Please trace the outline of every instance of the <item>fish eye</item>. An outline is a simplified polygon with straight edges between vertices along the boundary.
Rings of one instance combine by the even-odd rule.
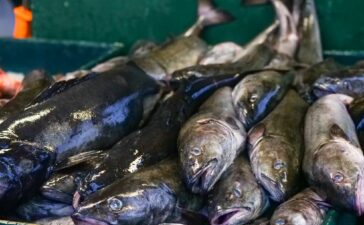
[[[342,182],[344,178],[343,174],[342,174],[339,172],[338,172],[332,176],[332,179],[334,183],[341,183]]]
[[[110,209],[113,211],[120,211],[118,210],[122,209],[123,205],[122,201],[116,198],[112,198],[108,200],[108,204]]]
[[[251,103],[255,103],[258,98],[258,95],[255,93],[251,94],[251,95],[249,99],[250,104]]]
[[[274,163],[273,167],[274,169],[279,170],[285,167],[285,163],[281,160],[276,160]]]
[[[233,190],[233,194],[237,197],[241,197],[242,193],[240,189],[240,184],[237,182],[235,182]]]
[[[275,221],[275,225],[285,225],[286,223],[286,221],[284,219],[280,218]]]
[[[199,156],[201,153],[201,149],[196,147],[195,147],[191,149],[191,153],[196,156]]]

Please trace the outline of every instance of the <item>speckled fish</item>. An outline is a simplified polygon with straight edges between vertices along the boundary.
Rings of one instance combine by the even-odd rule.
[[[209,195],[208,200],[208,210],[211,225],[234,225],[245,224],[252,221],[262,215],[266,209],[269,203],[269,199],[264,190],[258,183],[253,173],[248,160],[241,156],[239,156],[230,167],[226,170]]]
[[[45,89],[49,87],[53,82],[51,78],[47,77],[47,74],[43,71],[38,70],[34,70],[25,76],[22,82],[23,89],[11,100],[4,106],[0,110],[0,123],[5,120],[8,116],[18,112],[22,110],[32,102],[36,97],[40,93]]]
[[[243,149],[246,137],[246,133],[245,129],[241,123],[237,118],[232,102],[231,91],[230,87],[225,87],[218,90],[200,107],[199,112],[189,119],[183,126],[179,134],[178,141],[178,149],[183,171],[184,179],[188,187],[195,193],[206,193],[211,190],[222,174],[232,163],[237,156]]]
[[[142,225],[152,225],[164,222],[176,216],[180,216],[183,211],[197,211],[202,205],[201,197],[191,194],[184,186],[181,176],[181,170],[177,159],[171,159],[162,162],[129,175],[118,181],[95,193],[78,207],[72,217],[75,223],[79,225],[86,224],[90,225],[125,224],[131,225],[135,224]]]
[[[316,80],[312,87],[312,94],[317,98],[330,94],[343,94],[348,95],[355,98],[359,97],[364,96],[364,69],[350,69],[342,70],[327,75]]]
[[[298,62],[304,64],[308,65],[312,65],[321,62],[323,59],[320,29],[317,17],[315,4],[314,0],[305,0],[303,5],[303,9],[298,11],[302,12],[301,16],[300,16],[298,32],[299,32],[300,40],[296,57]],[[294,2],[300,2],[296,1]]]
[[[180,80],[182,84],[176,92],[160,106],[151,118],[149,123],[144,127],[132,133],[121,140],[109,151],[104,159],[86,178],[82,183],[79,193],[75,195],[75,205],[77,205],[79,195],[86,196],[110,184],[115,180],[146,166],[153,164],[170,155],[177,153],[176,148],[177,137],[181,126],[205,99],[215,90],[224,85],[234,85],[239,81],[244,74],[229,76],[198,77],[191,77],[184,81]]]
[[[233,17],[224,11],[216,9],[211,0],[198,0],[198,19],[194,25],[183,34],[176,38],[158,47],[147,54],[141,57],[134,58],[133,61],[143,70],[148,74],[157,80],[169,79],[171,74],[175,71],[186,67],[196,65],[201,57],[205,54],[208,48],[207,44],[203,40],[199,38],[199,35],[205,26],[223,23],[231,20]]]
[[[356,129],[360,144],[360,146],[364,146],[364,97],[360,97],[362,98],[355,99],[350,105],[348,109],[348,110],[355,125]]]
[[[364,192],[364,158],[363,153],[360,147],[353,122],[348,113],[346,107],[353,100],[349,96],[338,94],[333,94],[321,98],[314,103],[308,110],[305,121],[305,151],[303,163],[303,170],[306,176],[307,181],[315,190],[318,194],[324,198],[335,207],[343,208],[347,210],[356,212],[359,215],[363,214],[364,204],[364,198],[362,197]]]
[[[281,204],[275,211],[270,221],[270,224],[275,225],[320,225],[322,224],[327,213],[331,206],[325,202],[325,200],[316,193],[310,188],[306,188],[306,189],[297,194],[287,201]]]
[[[1,148],[0,157],[0,207],[10,207],[23,197],[31,194],[40,187],[43,182],[49,176],[53,166],[68,157],[90,149],[107,149],[128,133],[137,128],[142,116],[143,110],[142,102],[145,96],[153,95],[159,88],[156,82],[139,69],[130,64],[101,74],[91,74],[77,80],[58,82],[45,91],[41,99],[36,103],[19,113],[11,116],[0,125],[0,144]]]
[[[303,146],[303,132],[304,118],[308,105],[295,91],[290,90],[272,112],[260,122],[253,127],[249,132],[249,155],[253,171],[258,180],[268,193],[271,199],[275,201],[280,202],[294,194],[302,178],[300,169],[304,151]]]
[[[48,218],[37,220],[35,222],[36,224],[43,225],[74,225],[74,224],[71,217],[62,217],[60,218]]]
[[[50,217],[58,217],[71,216],[74,211],[73,207],[69,204],[67,204],[51,201],[46,199],[42,197],[36,196],[19,205],[16,210],[17,215],[23,219],[27,221],[33,221],[39,219]]]
[[[240,121],[243,122],[244,126],[248,129],[257,122],[265,117],[276,105],[281,99],[291,83],[293,78],[292,74],[286,74],[276,71],[263,71],[258,73],[247,76],[237,85],[235,87],[232,94],[233,96],[233,102],[238,114]],[[272,2],[275,8],[278,19],[280,23],[279,27],[280,31],[276,48],[277,53],[266,67],[269,68],[276,68],[280,69],[285,68],[289,68],[291,62],[297,45],[297,36],[292,18],[292,17],[282,2],[274,0]]]

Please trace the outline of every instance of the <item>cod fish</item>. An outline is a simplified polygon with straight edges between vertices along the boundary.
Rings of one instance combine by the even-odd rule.
[[[155,163],[171,155],[177,154],[176,148],[176,144],[179,131],[182,125],[205,99],[218,88],[225,85],[235,85],[245,74],[243,73],[238,75],[215,76],[209,77],[190,77],[186,80],[180,80],[181,83],[179,89],[158,108],[146,126],[132,133],[121,140],[110,150],[100,164],[94,168],[92,172],[88,175],[82,183],[79,191],[75,196],[75,200],[74,204],[77,205],[79,197],[86,196],[110,184],[115,180],[121,178],[127,174],[132,173],[142,168]]]
[[[233,19],[231,15],[224,11],[216,9],[211,0],[198,0],[198,19],[195,24],[191,27],[183,34],[150,51],[149,53],[140,57],[136,57],[132,59],[139,67],[156,80],[169,80],[172,73],[177,70],[190,66],[196,65],[206,52],[208,49],[207,45],[199,36],[205,26],[213,25],[227,22]]]
[[[60,218],[48,218],[42,219],[35,221],[35,224],[44,225],[74,225],[74,224],[71,217],[62,217]]]
[[[222,174],[232,163],[237,156],[243,149],[246,137],[246,133],[245,129],[241,123],[237,118],[232,102],[231,91],[230,87],[225,87],[218,90],[200,107],[199,112],[189,119],[183,126],[179,134],[178,141],[178,149],[185,182],[192,192],[197,193],[206,193],[211,190]]]
[[[47,76],[44,71],[38,70],[34,70],[25,76],[22,82],[23,89],[12,99],[0,109],[0,123],[4,121],[9,116],[22,110],[32,102],[36,97],[39,94],[53,83],[52,79]]]
[[[147,225],[151,225],[158,224],[179,216],[186,210],[195,212],[201,208],[203,199],[199,196],[191,194],[185,187],[182,180],[180,167],[177,159],[169,159],[130,175],[126,176],[94,194],[79,206],[76,211],[72,216],[75,224],[104,225],[110,224]]]
[[[330,94],[344,94],[355,98],[364,96],[364,69],[350,69],[337,71],[320,78],[316,80],[312,87],[312,94],[317,98]]]
[[[249,133],[249,155],[253,171],[259,182],[269,194],[270,198],[274,201],[281,202],[291,196],[296,190],[301,178],[301,164],[303,157],[303,132],[304,118],[308,105],[295,91],[290,90],[283,99],[269,115],[251,129]]]
[[[364,184],[363,180],[364,172],[364,158],[363,153],[360,147],[353,122],[348,113],[346,106],[353,100],[349,96],[338,94],[333,94],[321,98],[314,103],[308,110],[305,121],[305,151],[303,163],[303,170],[308,182],[320,196],[324,198],[335,207],[343,208],[347,210],[356,212],[359,215],[363,214],[364,200],[363,196],[364,190]]]
[[[277,71],[263,71],[258,73],[247,76],[237,85],[235,87],[232,94],[233,96],[233,102],[240,120],[248,130],[257,122],[264,118],[276,105],[284,95],[292,81],[293,77],[292,74],[287,74]],[[296,32],[292,17],[282,2],[274,0],[272,2],[275,8],[278,19],[280,23],[279,27],[280,32],[276,46],[277,53],[266,67],[267,68],[275,68],[280,69],[285,68],[289,68],[290,65],[297,46],[297,32]]]
[[[0,124],[0,208],[6,208],[14,206],[20,199],[35,192],[52,172],[52,168],[59,162],[69,157],[90,149],[105,149],[109,148],[124,136],[136,129],[142,117],[143,111],[143,99],[148,96],[153,95],[159,90],[159,85],[142,71],[132,64],[128,64],[100,74],[92,73],[85,77],[71,81],[58,82],[43,92],[41,98],[37,98],[36,103],[29,106],[25,110],[11,116]]]
[[[360,146],[364,146],[364,97],[360,97],[362,98],[355,99],[350,105],[348,109],[348,110],[355,125],[357,134],[359,139],[360,145]]]
[[[269,199],[264,190],[257,182],[252,171],[248,160],[241,156],[239,156],[230,167],[226,170],[209,195],[208,200],[208,211],[211,225],[232,225],[245,224],[252,221],[262,215],[268,206],[269,204]]]
[[[325,199],[321,197],[310,188],[306,188],[306,189],[297,194],[287,201],[281,204],[275,211],[270,221],[270,224],[275,225],[320,225],[322,224],[329,209],[331,208],[329,204],[325,203]]]
[[[51,201],[39,196],[36,196],[19,205],[16,210],[17,215],[23,219],[27,221],[32,221],[44,218],[51,217],[60,217],[71,216],[74,211],[73,207],[69,204],[67,204]]]
[[[237,44],[233,42],[224,42],[213,46],[212,48],[208,50],[204,56],[200,59],[199,64],[200,65],[218,64],[231,63],[235,62],[237,60],[244,50],[244,48]]]

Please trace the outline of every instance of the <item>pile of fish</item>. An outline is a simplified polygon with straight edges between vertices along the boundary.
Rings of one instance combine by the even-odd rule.
[[[89,71],[78,71],[54,81],[38,71],[27,77],[20,92],[0,110],[0,218],[41,224],[120,225],[189,224],[233,225],[248,224],[297,225],[321,225],[331,210],[344,210],[359,216],[364,214],[364,156],[361,148],[364,144],[364,68],[362,62],[352,66],[344,66],[331,59],[323,59],[319,28],[313,0],[294,0],[290,6],[279,0],[271,0],[277,19],[244,47],[230,41],[209,47],[199,36],[204,27],[227,22],[233,19],[227,12],[218,9],[208,0],[198,0],[198,21],[184,33],[161,45],[146,41],[137,41],[128,56],[114,58],[97,66]]]

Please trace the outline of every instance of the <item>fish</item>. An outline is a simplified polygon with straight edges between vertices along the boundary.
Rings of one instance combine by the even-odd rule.
[[[222,42],[222,43],[212,46],[204,55],[199,61],[199,65],[220,64],[228,63],[232,63],[236,61],[245,49],[243,47],[233,42]]]
[[[344,94],[356,98],[364,96],[364,92],[363,88],[364,82],[364,69],[353,69],[349,68],[331,73],[316,80],[312,87],[312,93],[316,99],[329,94]]]
[[[182,127],[178,136],[178,150],[183,172],[183,176],[186,184],[193,193],[199,193],[204,194],[211,190],[222,174],[233,162],[236,157],[243,149],[246,137],[246,131],[242,124],[238,119],[232,103],[231,87],[223,87],[215,92],[200,108],[198,113],[191,117]]]
[[[71,217],[65,217],[57,218],[51,217],[53,218],[48,218],[37,220],[36,219],[35,224],[44,225],[74,225],[74,224]]]
[[[249,161],[242,156],[239,156],[229,168],[224,173],[209,195],[208,200],[208,210],[211,225],[219,225],[221,224],[226,225],[245,224],[254,220],[261,216],[267,208],[269,204],[269,199],[263,188],[258,183],[251,169]]]
[[[211,0],[198,0],[198,18],[194,25],[181,35],[159,46],[141,57],[136,57],[131,60],[155,80],[168,80],[171,78],[171,74],[175,71],[186,67],[196,65],[206,52],[208,50],[208,46],[199,36],[203,29],[207,26],[219,24],[230,21],[234,18],[225,11],[216,8]]]
[[[22,83],[23,88],[19,93],[0,109],[0,123],[4,121],[9,116],[22,110],[30,104],[36,97],[39,94],[53,83],[53,81],[44,71],[40,70],[34,70],[27,74],[23,80]]]
[[[190,77],[180,81],[180,87],[170,97],[166,99],[152,116],[149,123],[142,128],[135,131],[122,139],[109,150],[106,156],[99,165],[95,167],[92,171],[81,183],[78,193],[75,194],[75,201],[74,205],[77,205],[81,196],[86,197],[92,193],[103,188],[118,179],[130,173],[134,173],[141,168],[151,165],[171,155],[177,155],[176,144],[180,128],[185,122],[197,109],[200,104],[216,90],[222,86],[236,84],[246,73],[242,73],[238,75],[229,75],[205,77]]]
[[[302,167],[307,181],[316,192],[336,208],[342,208],[346,210],[354,212],[358,215],[363,214],[364,199],[362,197],[364,189],[363,174],[364,176],[364,156],[359,144],[354,124],[346,108],[353,100],[351,97],[340,94],[332,94],[320,98],[309,107],[305,120],[305,130],[304,134],[305,144],[305,153]]]
[[[22,111],[7,118],[0,126],[0,208],[11,208],[22,198],[33,194],[52,173],[52,168],[59,162],[69,157],[90,149],[105,149],[109,148],[124,136],[136,129],[142,117],[143,111],[142,101],[146,97],[154,94],[159,91],[160,87],[158,83],[132,64],[128,64],[104,73],[92,73],[83,78],[56,83],[42,93],[33,104]]]
[[[349,105],[348,110],[350,114],[350,115],[353,120],[356,130],[360,144],[360,146],[364,146],[364,116],[363,118],[364,112],[364,97],[359,97],[361,98],[354,99],[354,101]]]
[[[276,105],[282,98],[293,80],[293,74],[286,71],[263,71],[258,73],[249,75],[234,87],[232,94],[233,98],[233,102],[240,120],[244,125],[249,130],[253,125],[265,117]],[[265,68],[288,69],[292,66],[293,56],[297,46],[297,32],[291,15],[282,2],[274,0],[272,2],[276,12],[279,23],[279,33],[275,49],[276,53]]]
[[[71,216],[71,215],[74,211],[72,205],[57,202],[51,201],[39,196],[35,196],[21,204],[17,207],[16,212],[19,217],[27,221],[32,221],[44,218],[51,217],[60,217]]]
[[[282,100],[268,116],[254,126],[248,133],[248,148],[249,156],[253,171],[260,184],[264,187],[273,201],[282,202],[294,194],[302,178],[301,173],[301,165],[304,151],[303,146],[304,141],[303,134],[304,121],[306,112],[308,108],[308,104],[293,90],[289,90]]]
[[[315,4],[315,0],[305,0],[302,8],[298,26],[298,32],[300,37],[300,41],[296,55],[296,58],[298,62],[303,64],[310,65],[316,64],[323,61],[322,45],[321,40],[320,27],[318,22]]]
[[[332,207],[327,203],[326,203],[324,198],[317,194],[314,190],[310,188],[306,188],[291,198],[287,201],[281,204],[274,212],[270,221],[270,224],[277,225],[322,225],[328,210]]]
[[[76,225],[87,224],[91,225],[94,224],[102,225],[111,224],[126,224],[130,225],[137,224],[152,225],[162,223],[174,217],[179,217],[183,211],[189,211],[196,212],[202,207],[203,201],[202,197],[191,193],[184,186],[181,175],[181,171],[177,158],[172,158],[146,168],[116,181],[112,184],[94,194],[79,205],[72,217]]]

